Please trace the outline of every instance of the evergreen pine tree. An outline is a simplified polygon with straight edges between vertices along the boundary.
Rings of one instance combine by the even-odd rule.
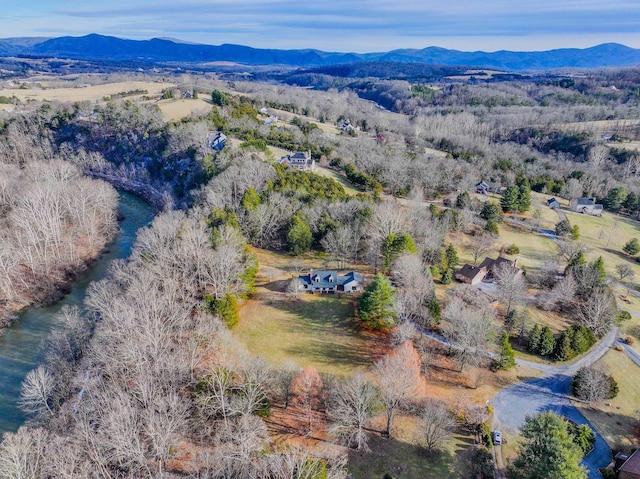
[[[500,341],[500,356],[499,367],[504,370],[507,370],[516,365],[514,351],[509,341],[509,335],[505,330],[502,334]]]
[[[637,255],[640,251],[640,244],[637,238],[633,238],[624,245],[623,250],[627,255],[633,256]]]
[[[519,184],[519,211],[524,212],[529,211],[531,204],[531,190],[529,182],[526,177],[521,177]]]
[[[529,333],[528,344],[528,349],[533,353],[538,353],[540,348],[542,331],[539,325],[536,323]]]
[[[554,354],[554,358],[560,361],[565,361],[575,356],[575,352],[573,350],[571,346],[571,335],[570,330],[564,330],[557,342]]]
[[[459,260],[457,252],[455,248],[451,242],[447,247],[445,251],[445,255],[447,260],[448,267],[451,268],[455,268],[459,262]]]
[[[394,325],[396,320],[396,314],[393,307],[394,305],[395,293],[389,280],[379,273],[374,278],[372,282],[366,289],[359,302],[361,319],[376,329],[385,329]]]
[[[597,283],[600,285],[604,285],[606,280],[606,272],[602,256],[600,256],[588,266],[597,274]]]
[[[544,326],[542,329],[540,344],[539,349],[539,354],[542,356],[550,356],[553,352],[555,348],[556,341],[552,331],[548,326]]]
[[[519,187],[515,185],[511,185],[504,190],[502,197],[500,201],[500,205],[503,211],[507,212],[520,211],[520,191]]]

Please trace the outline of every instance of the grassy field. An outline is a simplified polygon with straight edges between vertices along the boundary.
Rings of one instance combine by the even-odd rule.
[[[635,416],[640,407],[640,384],[637,379],[640,368],[632,362],[624,352],[610,350],[600,362],[613,376],[618,383],[620,391],[618,396],[614,399],[597,404],[597,408],[592,408],[582,403],[575,404],[587,418],[591,421],[613,450],[623,450],[629,453],[632,448],[640,447],[640,438],[638,434],[640,425]]]
[[[241,308],[241,315],[240,325],[233,331],[252,353],[259,355],[276,364],[280,364],[287,360],[293,360],[301,366],[314,366],[320,371],[343,375],[357,368],[367,368],[386,349],[384,337],[362,329],[354,316],[354,299],[349,296],[303,294],[298,300],[280,299],[271,300],[261,295],[251,300]],[[272,285],[279,289],[287,283],[276,282]]]
[[[414,438],[406,437],[412,434],[411,429],[399,418],[398,429],[405,429],[399,434],[399,438],[386,439],[376,435],[372,435],[370,443],[371,452],[365,453],[354,451],[349,452],[347,467],[355,479],[382,479],[387,474],[396,479],[452,479],[460,477],[451,470],[457,455],[461,449],[469,446],[473,441],[471,437],[464,435],[456,435],[454,439],[443,452],[439,454],[429,455],[423,448],[412,443]]]
[[[87,100],[92,101],[102,101],[103,97],[123,92],[138,90],[148,90],[147,94],[151,96],[159,94],[163,89],[175,86],[171,83],[134,81],[132,82],[121,82],[77,88],[73,87],[44,89],[40,88],[20,89],[2,89],[2,95],[9,97],[15,96],[22,101],[41,101],[46,100],[51,101],[70,102],[83,101]]]
[[[554,241],[540,234],[534,233],[527,229],[523,228],[518,228],[504,223],[499,225],[499,230],[500,242],[507,246],[514,244],[520,248],[520,253],[517,255],[520,259],[518,264],[528,268],[538,269],[545,262],[554,258],[557,254],[557,247]]]
[[[162,100],[155,103],[161,111],[163,116],[163,119],[167,121],[178,120],[187,117],[195,117],[207,114],[212,108],[210,103],[202,99],[169,99],[165,100]]]
[[[305,271],[309,268],[322,268],[327,266],[325,257],[318,255],[309,255],[299,260],[286,255],[264,250],[252,249],[257,254],[260,267],[255,294],[240,307],[240,323],[234,332],[252,353],[260,355],[277,365],[287,360],[293,360],[302,366],[314,366],[320,371],[337,374],[347,374],[356,369],[365,369],[387,350],[387,335],[364,330],[355,316],[355,296],[345,294],[327,295],[300,293],[297,299],[289,298],[285,291],[295,269],[294,261],[304,265]]]
[[[622,251],[624,244],[633,238],[640,238],[640,223],[632,219],[608,212],[604,212],[602,217],[598,217],[567,211],[567,216],[570,223],[579,227],[581,236],[580,241],[586,245],[586,258],[593,260],[599,256],[603,257],[607,273],[612,277],[616,277],[615,268],[617,264],[627,264],[634,270],[636,281],[640,280],[640,263],[625,255]]]

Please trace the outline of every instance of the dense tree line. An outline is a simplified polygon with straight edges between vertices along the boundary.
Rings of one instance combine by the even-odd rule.
[[[115,190],[104,182],[84,177],[76,166],[55,156],[30,157],[38,151],[32,151],[23,155],[0,158],[0,326],[4,326],[17,307],[50,302],[58,298],[67,283],[101,252],[105,245],[117,231],[116,213],[118,198]],[[18,147],[15,142],[31,142],[30,138],[14,133],[10,144]],[[46,147],[42,145],[41,154]]]

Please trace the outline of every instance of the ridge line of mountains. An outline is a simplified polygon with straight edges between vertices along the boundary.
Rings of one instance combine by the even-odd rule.
[[[423,63],[437,65],[462,65],[511,71],[544,70],[563,68],[586,68],[636,66],[640,65],[640,50],[615,43],[607,43],[584,49],[568,48],[529,52],[507,51],[485,52],[481,51],[467,52],[436,47],[429,47],[422,49],[399,49],[386,52],[364,53],[340,53],[309,49],[293,50],[261,49],[232,44],[212,45],[188,43],[168,39],[132,40],[96,34],[77,37],[40,38],[30,37],[0,39],[0,57],[13,57],[20,56],[50,58],[54,57],[90,61],[134,61],[144,63],[179,62],[184,63],[231,62],[248,65],[281,65],[297,67],[309,67],[368,62]]]

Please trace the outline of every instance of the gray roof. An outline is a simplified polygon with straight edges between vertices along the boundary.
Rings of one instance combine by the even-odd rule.
[[[581,198],[577,199],[577,205],[582,206],[591,206],[595,205],[595,199],[591,198]]]
[[[554,197],[552,198],[547,200],[547,203],[550,204],[555,203],[553,202],[558,203],[559,203],[557,199]]]
[[[339,277],[337,271],[333,270],[319,270],[317,271],[313,271],[309,274],[299,276],[299,279],[302,283],[312,285],[315,287],[324,288],[334,288],[340,285],[346,284],[354,280],[362,283],[364,280],[363,276],[359,273],[351,271]]]

